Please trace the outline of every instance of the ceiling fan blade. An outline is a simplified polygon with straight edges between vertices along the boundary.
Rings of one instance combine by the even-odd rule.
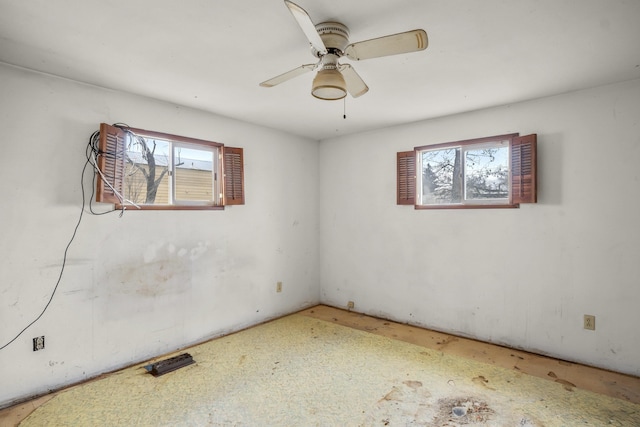
[[[426,32],[421,29],[406,32],[382,37],[354,43],[347,46],[345,50],[345,54],[349,59],[356,60],[360,60],[412,52],[423,50],[427,48],[428,44],[428,40]]]
[[[309,15],[303,8],[292,2],[287,0],[283,0],[296,20],[309,41],[313,49],[314,49],[319,53],[323,55],[327,53],[327,50]]]
[[[265,87],[272,87],[279,84],[305,73],[311,71],[317,67],[317,64],[306,64],[299,67],[289,71],[270,79],[260,83],[260,86]]]
[[[365,82],[362,79],[351,65],[347,64],[343,64],[339,66],[339,70],[342,74],[345,79],[347,89],[351,96],[355,98],[365,94],[369,89]]]

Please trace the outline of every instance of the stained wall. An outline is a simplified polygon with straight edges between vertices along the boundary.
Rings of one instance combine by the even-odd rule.
[[[191,109],[11,67],[0,64],[0,122],[3,165],[0,169],[0,188],[2,193],[0,264],[0,346],[6,344],[41,313],[55,289],[55,297],[41,318],[14,342],[0,352],[0,406],[159,355],[319,303],[317,232],[318,142]],[[91,196],[92,171],[83,174],[86,143],[101,122],[123,122],[135,127],[213,141],[244,148],[246,204],[219,211],[126,211],[122,217],[117,213],[95,216],[85,210],[67,254],[64,273],[58,284],[65,252],[81,213],[83,193],[87,202]],[[45,350],[32,352],[32,337],[45,335]],[[110,209],[110,205],[93,205],[96,212]],[[276,282],[283,282],[282,293],[276,293]]]
[[[640,336],[636,327],[640,322],[640,261],[640,196],[640,80],[633,81],[323,141],[320,146],[320,248],[321,300],[343,308],[352,300],[356,311],[640,376]],[[538,134],[538,203],[514,209],[422,210],[396,205],[396,153],[424,145],[511,133]],[[583,314],[596,315],[596,331],[583,330]]]

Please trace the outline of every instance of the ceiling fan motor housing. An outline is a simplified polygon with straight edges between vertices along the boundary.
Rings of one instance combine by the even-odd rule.
[[[337,22],[324,22],[318,24],[315,26],[325,46],[329,52],[341,56],[349,43],[349,31],[347,26]],[[321,56],[319,52],[312,47],[312,53],[317,57]]]

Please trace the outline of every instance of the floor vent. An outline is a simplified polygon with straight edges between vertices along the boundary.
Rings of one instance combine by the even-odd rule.
[[[182,367],[190,365],[195,363],[191,355],[187,353],[183,353],[183,354],[148,365],[145,366],[145,369],[155,377],[159,376],[178,369]]]

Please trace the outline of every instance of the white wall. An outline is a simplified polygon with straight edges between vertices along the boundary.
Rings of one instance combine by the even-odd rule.
[[[363,312],[640,376],[640,310],[636,307],[640,298],[640,228],[637,224],[640,153],[640,81],[631,82],[326,141],[320,143],[178,106],[0,65],[0,122],[3,165],[0,171],[2,245],[0,249],[0,347],[38,315],[50,296],[60,272],[63,253],[81,211],[80,177],[88,137],[101,123],[125,122],[129,125],[244,147],[247,204],[220,211],[182,212],[132,212],[95,216],[85,213],[69,252],[65,272],[52,304],[40,320],[0,353],[0,406],[260,322],[320,302],[342,307],[350,300]],[[511,132],[539,133],[539,203],[515,209],[419,211],[395,204],[395,153],[415,146]],[[597,331],[582,330],[582,314],[597,315]],[[45,351],[32,352],[31,338],[46,335]],[[284,281],[283,293],[275,293],[275,282]],[[90,175],[84,181],[89,196]]]
[[[640,282],[640,80],[362,134],[322,141],[320,147],[320,245],[321,301],[344,308],[352,300],[357,311],[632,374],[640,376]],[[395,205],[395,153],[423,145],[508,133],[538,133],[539,203],[515,209],[475,210],[421,210]],[[596,315],[596,331],[583,330],[583,313]]]
[[[63,277],[51,305],[40,320],[0,353],[0,406],[108,371],[309,306],[319,303],[318,240],[318,142],[165,103],[0,65],[0,120],[2,156],[0,191],[2,195],[0,265],[0,346],[4,345],[40,313],[52,292],[60,271],[63,254],[81,211],[80,180],[88,137],[102,123],[126,122],[131,126],[215,141],[244,148],[246,204],[219,211],[128,212],[120,219],[117,213],[99,217],[85,213],[69,252]],[[45,350],[33,353],[31,338],[46,335]],[[89,172],[85,181],[88,198],[92,181]],[[283,281],[283,293],[276,293],[276,281]]]

